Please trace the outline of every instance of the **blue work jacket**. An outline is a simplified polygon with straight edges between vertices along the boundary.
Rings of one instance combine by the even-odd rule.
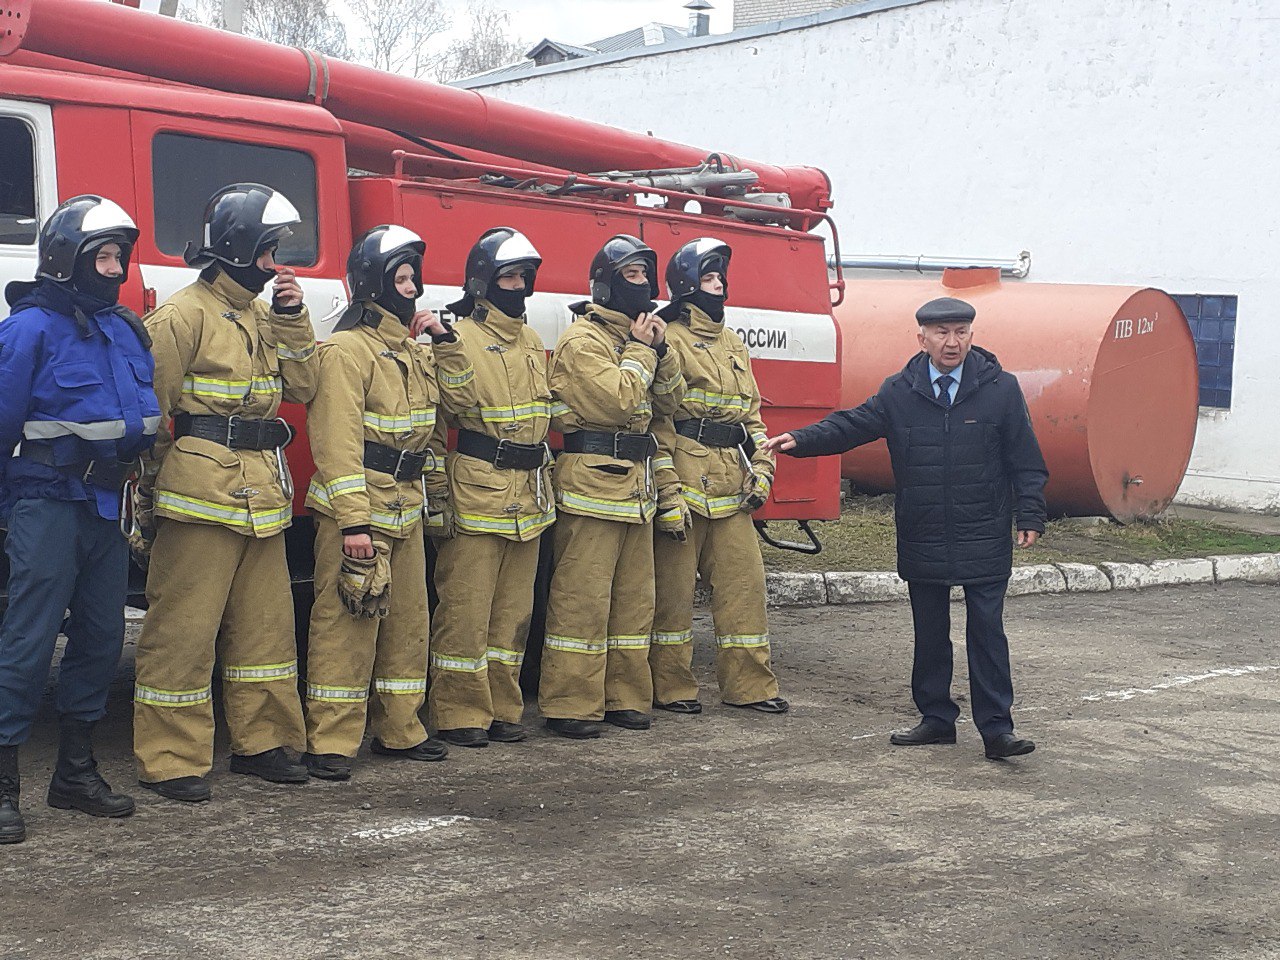
[[[50,306],[57,298],[42,295],[38,283],[33,294],[17,299],[10,317],[0,322],[0,520],[7,517],[11,505],[19,499],[36,498],[92,502],[101,518],[118,519],[120,490],[85,483],[80,477],[89,461],[109,459],[130,460],[151,447],[161,417],[153,387],[154,362],[137,329],[113,308],[73,317]],[[53,454],[54,466],[22,456],[23,443],[39,445]]]

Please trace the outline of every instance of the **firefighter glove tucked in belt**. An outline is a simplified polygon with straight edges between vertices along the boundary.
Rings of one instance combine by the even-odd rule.
[[[376,539],[373,541],[374,557],[369,559],[357,558],[343,554],[337,581],[337,590],[343,605],[352,616],[364,619],[384,618],[388,615],[391,579],[390,560],[390,549],[387,543]]]
[[[363,465],[367,468],[391,475],[398,481],[416,480],[421,478],[425,467],[429,459],[434,460],[434,454],[430,451],[416,453],[365,440]]]
[[[637,462],[648,460],[656,454],[658,448],[656,439],[651,433],[632,433],[624,432],[616,433],[583,430],[564,434],[564,452],[598,455]]]
[[[194,414],[183,412],[176,415],[173,422],[173,433],[175,437],[191,436],[220,444],[230,449],[267,450],[283,448],[292,441],[295,432],[281,419],[266,420],[235,416],[225,417],[216,415]]]
[[[463,428],[458,431],[456,450],[460,454],[488,462],[498,469],[534,470],[543,466],[548,461],[548,447],[544,444],[525,444],[498,438]]]

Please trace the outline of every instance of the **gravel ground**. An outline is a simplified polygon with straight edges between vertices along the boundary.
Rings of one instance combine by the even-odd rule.
[[[558,740],[539,730],[524,744],[454,752],[444,764],[415,765],[364,756],[352,783],[283,788],[228,774],[221,743],[212,804],[170,804],[135,788],[129,752],[128,664],[102,730],[100,755],[108,778],[138,795],[139,813],[126,821],[101,821],[45,807],[42,794],[52,766],[55,730],[45,716],[23,758],[30,841],[0,851],[0,958],[69,958],[550,958],[576,960],[647,957],[854,958],[1280,958],[1280,789],[1280,649],[1280,589],[1237,584],[1090,595],[1018,598],[1009,603],[1019,730],[1041,744],[1036,754],[1008,764],[985,761],[976,731],[964,724],[956,747],[891,748],[888,731],[911,722],[909,612],[905,603],[774,611],[775,661],[794,712],[779,719],[724,708],[709,693],[703,717],[661,717],[650,733],[617,732],[587,745]],[[705,687],[711,680],[707,617],[699,618],[699,670]]]

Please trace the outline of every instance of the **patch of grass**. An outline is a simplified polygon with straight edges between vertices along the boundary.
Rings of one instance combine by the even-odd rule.
[[[1280,536],[1253,533],[1199,520],[1167,519],[1124,525],[1096,518],[1051,520],[1045,535],[1034,548],[1014,551],[1014,565],[1060,562],[1098,563],[1104,561],[1135,562],[1235,554],[1280,552]],[[763,546],[766,568],[776,571],[822,571],[895,570],[896,548],[891,494],[877,497],[857,496],[844,501],[840,520],[812,525],[823,545],[823,552],[813,557]],[[794,527],[776,522],[770,525],[770,534],[780,538],[796,539]]]

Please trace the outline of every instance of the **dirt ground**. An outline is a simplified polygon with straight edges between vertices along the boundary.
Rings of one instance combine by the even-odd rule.
[[[275,787],[227,773],[222,747],[209,805],[179,806],[142,792],[133,819],[107,822],[45,807],[42,796],[53,758],[54,726],[45,717],[24,760],[30,841],[0,850],[0,958],[225,958],[540,958],[563,960],[648,957],[851,958],[1280,958],[1280,649],[1280,589],[1231,585],[1010,600],[1018,729],[1041,744],[1036,754],[1008,764],[985,761],[969,724],[953,747],[891,748],[887,732],[911,721],[909,612],[904,603],[774,611],[775,661],[794,712],[778,719],[711,705],[703,717],[662,717],[649,734],[620,731],[587,745],[554,739],[540,730],[525,744],[455,752],[443,765],[398,764],[364,756],[352,783]],[[102,737],[103,768],[117,786],[131,787],[126,668]],[[710,682],[706,617],[699,622],[701,676]]]

